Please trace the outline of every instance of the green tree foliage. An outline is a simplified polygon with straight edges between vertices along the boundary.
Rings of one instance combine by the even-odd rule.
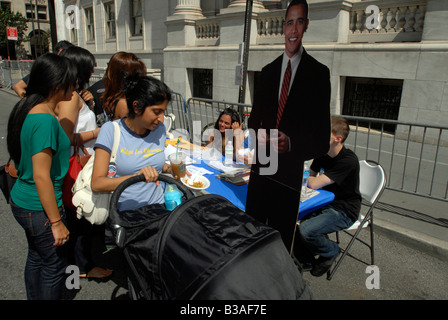
[[[17,27],[18,35],[17,45],[19,46],[22,41],[26,40],[25,33],[27,29],[27,24],[28,20],[19,12],[14,13],[9,9],[4,9],[0,8],[0,47],[6,47],[7,33],[6,28],[7,26],[12,27]]]

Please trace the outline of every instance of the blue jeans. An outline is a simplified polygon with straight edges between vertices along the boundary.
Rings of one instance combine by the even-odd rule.
[[[328,234],[348,228],[354,223],[342,210],[335,209],[330,204],[314,212],[305,218],[300,224],[298,229],[299,233],[299,241],[297,250],[299,250],[309,256],[319,255],[325,258],[331,258],[336,257],[339,253],[339,245],[327,238],[327,233]]]
[[[25,209],[18,206],[11,202],[11,207],[14,217],[24,230],[28,241],[28,254],[25,269],[25,281],[27,296],[28,300],[54,300],[60,298],[65,277],[65,271],[67,266],[66,251],[65,245],[58,247],[53,245],[55,240],[51,230],[51,225],[48,221],[48,217],[44,211],[34,211]],[[59,209],[63,223],[66,223],[64,210],[61,206]]]

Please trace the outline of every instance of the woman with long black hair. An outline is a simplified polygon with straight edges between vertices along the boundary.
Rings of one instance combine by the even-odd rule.
[[[62,186],[64,177],[68,169],[70,142],[56,117],[55,108],[60,101],[70,100],[77,84],[73,65],[68,59],[52,53],[47,53],[40,57],[33,63],[25,97],[16,104],[9,117],[7,139],[8,151],[18,170],[18,178],[11,192],[11,208],[15,218],[24,229],[28,242],[28,254],[25,270],[25,282],[28,299],[59,299],[67,265],[63,247],[69,238],[64,208],[62,202]]]
[[[71,100],[62,102],[57,105],[55,111],[58,117],[60,123],[70,140],[72,145],[80,147],[84,146],[90,154],[93,153],[93,146],[99,130],[96,123],[96,117],[89,104],[93,102],[93,98],[92,94],[85,90],[88,84],[96,63],[95,58],[92,53],[85,49],[77,46],[72,46],[59,54],[65,57],[72,61],[77,78],[78,88],[72,95]]]
[[[244,134],[242,130],[242,122],[240,116],[238,112],[230,108],[226,108],[220,113],[214,126],[214,131],[210,134],[209,139],[206,146],[212,146],[216,148],[224,155],[225,153],[225,149],[228,139],[233,139],[234,158],[236,158],[237,152],[240,148],[241,143],[244,139]],[[232,130],[232,135],[226,136],[226,130]],[[219,132],[219,134],[217,138],[213,135]]]
[[[57,106],[55,111],[62,127],[71,141],[71,143],[75,148],[79,148],[79,154],[87,153],[91,155],[94,151],[93,149],[99,130],[96,121],[96,117],[91,104],[93,97],[91,93],[85,90],[96,65],[95,58],[91,52],[86,49],[77,46],[73,46],[63,51],[60,55],[65,57],[72,61],[74,65],[78,84],[78,88],[73,94],[70,101],[61,101]],[[95,249],[104,247],[104,250],[100,249],[101,252],[105,250],[104,243],[104,226],[97,226],[90,224],[87,220],[83,219],[79,220],[76,216],[76,210],[71,204],[66,202],[65,207],[67,214],[68,226],[72,236],[69,244],[70,252],[70,262],[78,266],[81,278],[106,278],[112,274],[112,270],[102,267],[96,266],[94,261]],[[70,199],[72,195],[70,188],[67,192]],[[73,148],[70,155],[73,155]]]

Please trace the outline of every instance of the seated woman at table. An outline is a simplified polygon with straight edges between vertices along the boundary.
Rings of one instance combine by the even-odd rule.
[[[214,126],[214,130],[210,133],[209,139],[207,143],[207,147],[213,147],[219,150],[224,156],[225,152],[225,148],[229,138],[233,137],[233,142],[234,158],[239,160],[244,157],[248,163],[248,159],[247,155],[241,155],[244,148],[244,143],[246,139],[245,133],[242,129],[243,124],[237,111],[230,108],[227,108],[221,112]],[[215,140],[215,135],[218,131],[220,135],[220,139]],[[229,132],[226,136],[226,130],[232,130],[232,136]]]
[[[109,160],[114,140],[114,126],[112,121],[106,122],[101,128],[95,144],[95,157],[91,185],[93,192],[113,192],[119,184],[130,177],[143,174],[146,182],[137,183],[129,187],[122,193],[118,203],[118,211],[131,210],[150,204],[164,203],[164,185],[157,182],[160,173],[173,173],[170,166],[165,163],[165,157],[164,153],[166,136],[166,130],[164,124],[164,113],[171,98],[171,90],[161,81],[149,76],[134,76],[126,78],[126,89],[125,93],[128,111],[127,117],[115,120],[120,126],[121,134],[115,168],[109,168]]]
[[[359,190],[359,159],[352,150],[345,148],[344,142],[348,136],[350,128],[346,120],[340,117],[332,117],[331,128],[330,148],[327,154],[315,159],[311,166],[311,174],[307,185],[313,189],[322,189],[330,191],[336,195],[333,202],[306,216],[299,225],[295,239],[294,254],[301,264],[304,270],[311,270],[312,276],[321,276],[329,270],[339,254],[340,249],[338,244],[328,239],[325,235],[348,228],[358,219],[362,199]],[[313,257],[319,255],[318,260]]]

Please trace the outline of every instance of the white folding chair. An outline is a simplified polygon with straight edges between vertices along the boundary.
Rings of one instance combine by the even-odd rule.
[[[172,128],[173,124],[175,120],[175,115],[171,113],[167,115],[164,115],[164,124],[166,128],[166,132],[167,138],[171,139],[173,138],[173,134],[170,132]]]
[[[368,211],[363,215],[360,213],[357,221],[350,227],[343,231],[352,237],[351,241],[349,243],[338,260],[334,268],[327,273],[327,279],[330,280],[333,276],[339,267],[346,255],[349,255],[349,250],[355,241],[356,239],[370,248],[371,260],[371,265],[374,265],[374,243],[373,220],[373,211],[386,185],[386,175],[384,170],[381,165],[373,161],[367,160],[359,160],[360,168],[360,173],[359,190],[363,199],[368,205]],[[370,230],[370,244],[357,238],[362,229],[369,226]],[[357,230],[353,235],[347,231]],[[339,242],[339,234],[336,233],[338,244]],[[350,256],[358,260],[360,260],[352,256]]]

